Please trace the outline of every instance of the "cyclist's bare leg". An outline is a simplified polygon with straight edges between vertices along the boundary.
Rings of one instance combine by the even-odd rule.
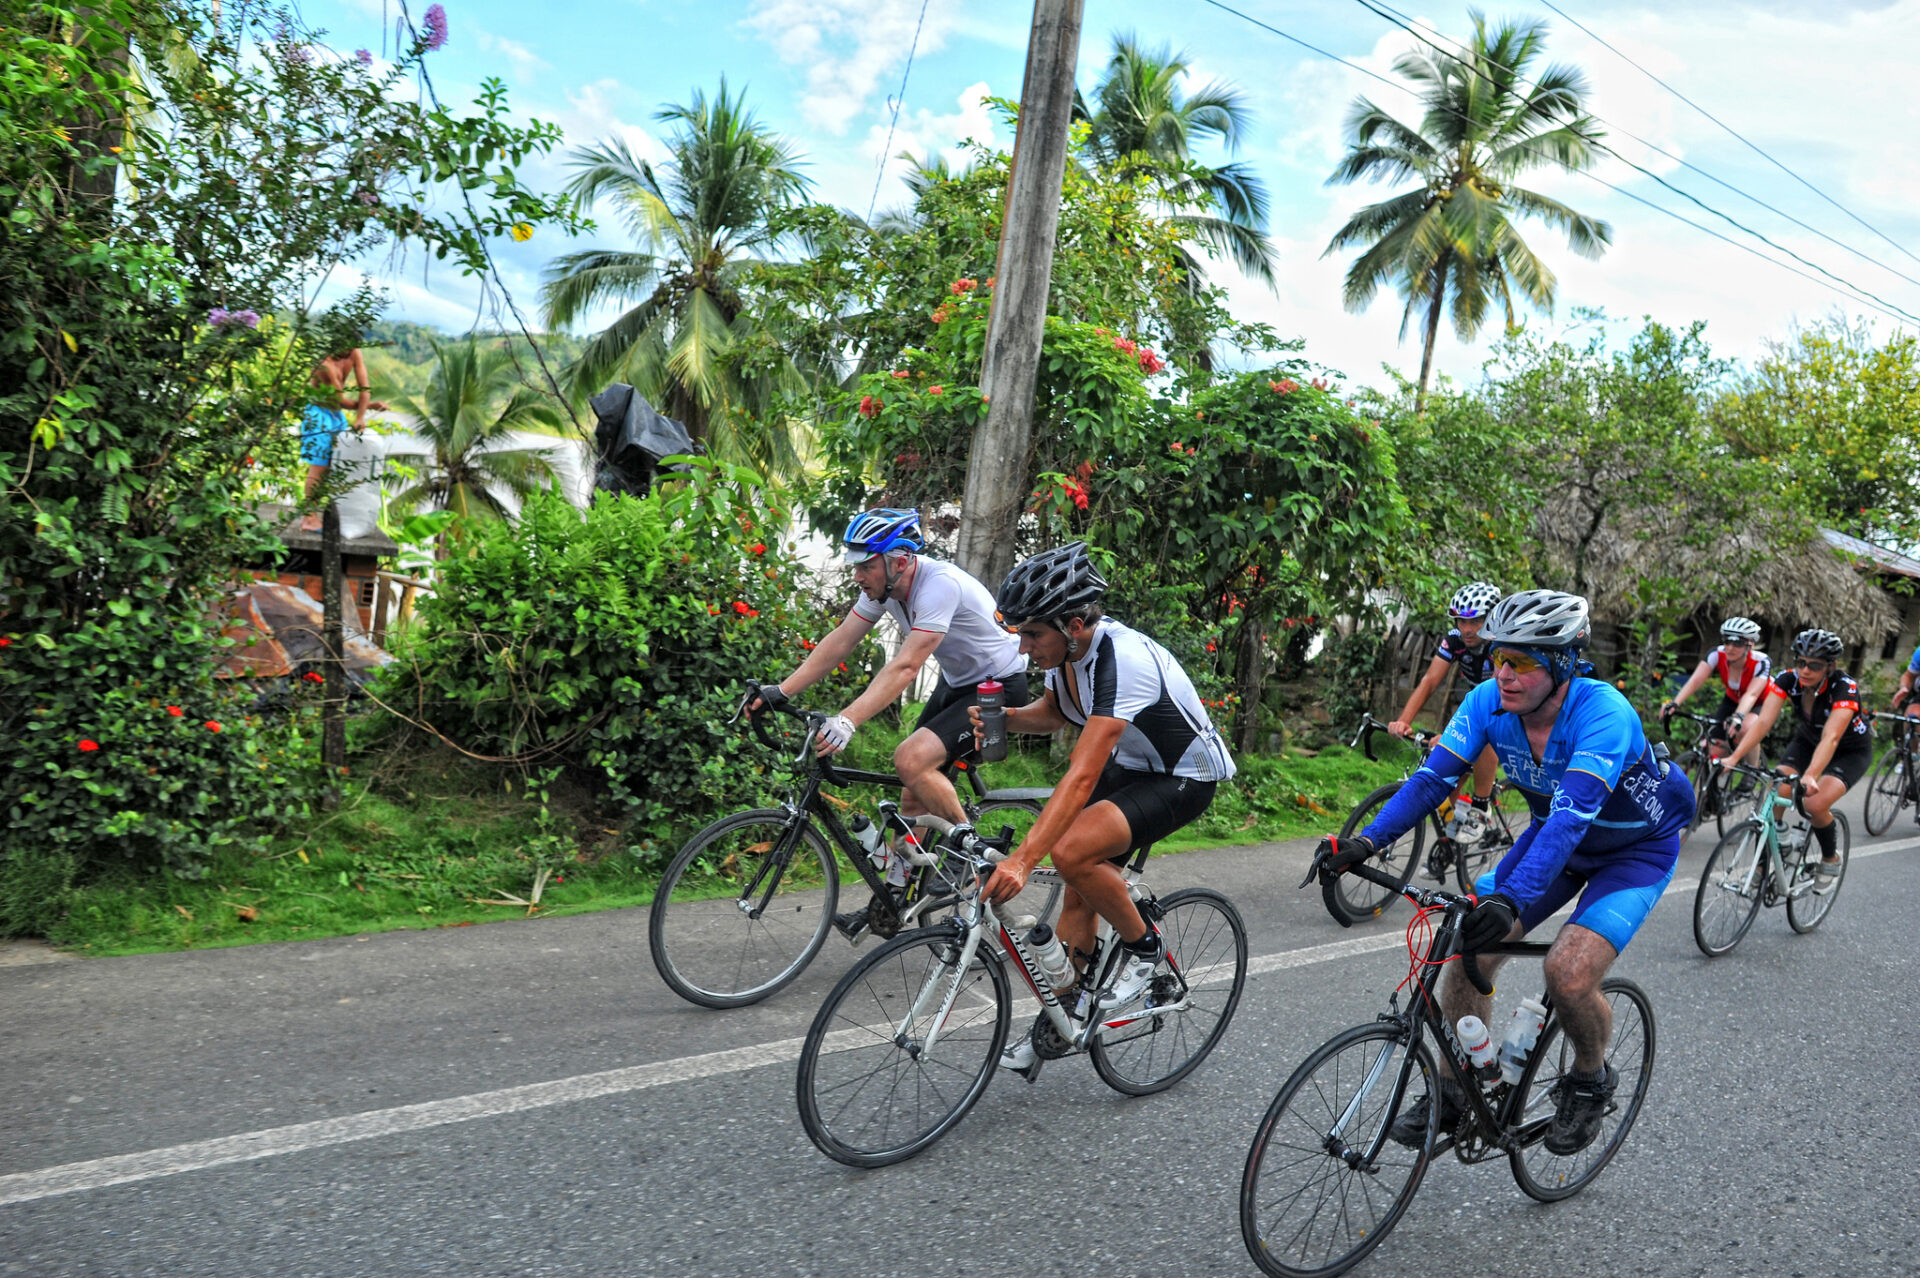
[[[900,811],[908,818],[925,813],[930,813],[957,824],[966,820],[965,812],[956,788],[942,770],[947,760],[946,744],[931,730],[922,728],[912,733],[897,747],[893,757],[894,765],[903,783]]]
[[[1612,1007],[1599,988],[1618,953],[1604,937],[1579,925],[1570,923],[1562,927],[1545,958],[1544,973],[1546,986],[1561,1024],[1574,1049],[1574,1070],[1587,1074],[1597,1073],[1603,1065],[1612,1027]]]
[[[1444,969],[1441,981],[1440,1000],[1442,1013],[1450,1024],[1456,1024],[1461,1017],[1471,1014],[1478,1017],[1492,1028],[1492,998],[1475,990],[1457,962],[1450,964]],[[1478,965],[1484,977],[1492,983],[1497,972],[1506,960],[1504,956],[1483,955],[1478,958]],[[1517,922],[1509,933],[1507,940],[1520,940],[1525,934]],[[1443,1054],[1441,1058],[1443,1066],[1449,1073],[1455,1073],[1450,1057]]]
[[[1111,859],[1125,855],[1132,844],[1132,831],[1124,814],[1113,803],[1104,800],[1087,807],[1052,851],[1052,862],[1070,891],[1067,899],[1069,904],[1077,897],[1112,924],[1123,941],[1137,941],[1146,933],[1146,924],[1129,895],[1125,877]],[[1076,936],[1068,932],[1064,906],[1059,932],[1064,943],[1091,949],[1094,925],[1087,919],[1083,935]]]
[[[1091,905],[1072,888],[1063,885],[1060,913],[1054,931],[1070,954],[1086,954],[1091,952],[1096,938],[1098,915]]]
[[[1833,808],[1847,792],[1847,785],[1838,777],[1822,776],[1813,788],[1803,791],[1802,804],[1813,828],[1822,829],[1833,824]],[[1792,789],[1790,785],[1782,784],[1778,791],[1781,797],[1791,797]],[[1797,776],[1799,771],[1782,764],[1779,770]]]
[[[1472,767],[1472,793],[1475,798],[1483,800],[1491,796],[1494,788],[1497,771],[1497,755],[1491,746],[1485,748],[1475,760]]]

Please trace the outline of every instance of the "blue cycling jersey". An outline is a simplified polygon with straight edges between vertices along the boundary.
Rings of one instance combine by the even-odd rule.
[[[1917,647],[1909,663],[1908,670],[1916,674],[1920,674],[1920,647]]]
[[[1606,682],[1579,677],[1571,682],[1541,758],[1536,762],[1520,717],[1500,711],[1499,685],[1489,680],[1469,692],[1432,754],[1362,833],[1380,844],[1400,837],[1446,797],[1484,747],[1491,746],[1510,780],[1525,795],[1537,827],[1522,858],[1500,874],[1500,888],[1524,910],[1547,893],[1572,859],[1634,848],[1684,832],[1695,810],[1693,790],[1679,769],[1664,768],[1647,741],[1638,716],[1624,696]]]

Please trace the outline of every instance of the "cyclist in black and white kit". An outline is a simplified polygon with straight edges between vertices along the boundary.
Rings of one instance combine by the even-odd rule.
[[[752,708],[781,702],[813,685],[842,663],[883,615],[891,618],[903,635],[902,647],[854,701],[827,722],[816,739],[818,754],[844,750],[858,726],[897,700],[911,686],[929,656],[939,661],[940,677],[913,731],[894,751],[893,763],[903,783],[901,811],[907,818],[928,812],[958,824],[967,816],[946,768],[976,748],[968,708],[976,703],[978,684],[994,679],[1003,684],[1007,706],[1024,705],[1029,690],[1021,645],[997,621],[994,600],[984,586],[958,566],[919,555],[924,546],[917,511],[881,508],[854,517],[844,535],[845,559],[861,592],[846,618],[781,683],[762,686]],[[852,939],[866,926],[867,910],[835,915],[834,925]]]
[[[1127,956],[1099,1007],[1120,1007],[1145,995],[1165,954],[1159,937],[1138,912],[1116,862],[1194,821],[1209,807],[1218,783],[1234,775],[1235,765],[1186,673],[1165,648],[1102,612],[1106,583],[1078,541],[1027,560],[1011,571],[998,597],[1002,618],[1018,629],[1020,650],[1045,670],[1045,693],[1028,707],[1006,712],[1009,732],[1050,733],[1070,723],[1082,728],[1064,776],[1023,842],[993,871],[982,894],[998,904],[1019,894],[1036,864],[1050,855],[1067,888],[1056,930],[1063,944],[1082,955],[1093,950],[1097,913],[1115,927]],[[1031,1039],[1024,1036],[1002,1056],[1003,1067],[1030,1070],[1034,1060]]]

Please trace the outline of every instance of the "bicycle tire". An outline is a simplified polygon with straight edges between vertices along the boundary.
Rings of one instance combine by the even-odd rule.
[[[1351,875],[1343,875],[1323,886],[1323,899],[1331,915],[1338,921],[1348,925],[1379,917],[1397,897],[1398,893]],[[1395,876],[1403,887],[1420,863],[1425,837],[1425,817],[1405,834],[1385,847],[1377,850],[1374,860],[1375,868]],[[1348,837],[1364,827],[1406,782],[1402,781],[1381,786],[1362,799],[1351,812],[1341,828],[1339,837]]]
[[[1499,782],[1492,797],[1495,813],[1483,838],[1471,847],[1455,845],[1454,864],[1456,883],[1461,892],[1471,894],[1477,892],[1477,881],[1481,875],[1495,867],[1532,820],[1531,808],[1518,788],[1507,782]]]
[[[1332,1278],[1354,1267],[1380,1244],[1407,1210],[1431,1163],[1437,1106],[1428,1100],[1428,1131],[1417,1150],[1384,1140],[1372,1171],[1362,1171],[1342,1158],[1343,1152],[1366,1148],[1408,1106],[1433,1093],[1436,1067],[1424,1038],[1387,1022],[1348,1029],[1317,1049],[1282,1086],[1257,1127],[1243,1174],[1240,1197],[1242,1239],[1254,1263],[1274,1278]],[[1416,1056],[1405,1094],[1396,1102],[1392,1092],[1405,1052]],[[1334,1125],[1353,1107],[1352,1139],[1335,1142]],[[1392,1052],[1367,1094],[1360,1091],[1381,1052]],[[1347,1218],[1357,1208],[1365,1220]],[[1263,1191],[1279,1189],[1271,1199]]]
[[[1748,819],[1740,814],[1741,800],[1751,798],[1752,788],[1762,785],[1760,781],[1751,777],[1744,778],[1744,783],[1750,788],[1735,794],[1736,780],[1733,776],[1722,773],[1717,782],[1720,801],[1716,817],[1716,826],[1722,838]],[[1763,741],[1747,761],[1761,770],[1770,770],[1774,765],[1772,755]]]
[[[1187,1077],[1213,1051],[1229,1026],[1243,991],[1248,965],[1246,928],[1237,910],[1224,895],[1207,888],[1187,888],[1170,893],[1150,906],[1172,964],[1186,981],[1186,1009],[1114,1027],[1092,1042],[1089,1055],[1097,1075],[1110,1087],[1127,1095],[1142,1096],[1162,1091]],[[1167,973],[1156,978],[1151,1003],[1176,994],[1178,981]]]
[[[799,976],[817,955],[826,938],[838,897],[838,871],[834,855],[809,818],[781,809],[755,809],[723,818],[698,831],[676,854],[658,884],[649,914],[648,943],[654,966],[667,986],[685,1000],[714,1010],[745,1006],[764,1000]],[[738,907],[745,889],[760,890],[757,876],[768,853],[776,852],[797,821],[799,842],[774,889],[781,907],[752,918]],[[735,893],[701,899],[673,900],[684,880],[702,875],[702,865],[715,882],[731,879],[742,886]],[[738,953],[728,957],[729,936],[739,938]]]
[[[997,837],[1001,828],[1012,823],[1015,828],[1015,847],[1025,838],[1033,821],[1007,821],[1007,817],[1019,812],[1037,819],[1044,805],[1034,800],[984,800],[969,809],[976,830],[985,837]],[[1062,884],[1056,877],[1042,882],[1033,882],[1011,900],[996,907],[997,916],[1010,922],[1024,914],[1032,914],[1038,922],[1052,923],[1057,920],[1062,894]]]
[[[1717,957],[1730,952],[1748,932],[1760,908],[1770,868],[1766,863],[1765,843],[1759,826],[1749,825],[1734,830],[1719,841],[1700,873],[1693,913],[1693,931],[1697,946],[1706,956]]]
[[[1906,753],[1896,746],[1886,753],[1871,775],[1864,807],[1864,824],[1868,833],[1876,837],[1886,832],[1909,799],[1911,781]]]
[[[796,1079],[796,1096],[803,1128],[816,1146],[834,1160],[853,1167],[874,1168],[902,1161],[930,1147],[966,1115],[991,1081],[1006,1042],[1011,1015],[1010,987],[1002,960],[983,942],[964,971],[957,965],[965,934],[949,923],[902,934],[865,957],[844,975],[815,1016],[802,1047]],[[938,1022],[942,1036],[930,1058],[919,1053],[925,1035]],[[945,982],[957,979],[962,986],[944,1017]],[[906,1013],[925,990],[928,998],[903,1035]],[[990,995],[992,1018],[984,1021],[974,999]]]
[[[1830,911],[1840,892],[1850,859],[1850,830],[1846,817],[1839,813],[1833,813],[1836,832],[1836,849],[1840,862],[1840,874],[1822,891],[1793,892],[1787,899],[1787,915],[1790,926],[1796,933],[1806,934],[1817,928]],[[1811,876],[1820,856],[1817,840],[1809,837],[1802,849],[1798,867],[1794,867],[1796,884],[1800,875]]]
[[[1710,794],[1716,770],[1711,759],[1707,744],[1704,739],[1692,750],[1687,752],[1685,766],[1686,775],[1696,797],[1696,809],[1680,839],[1684,842],[1699,828],[1706,818],[1711,803]],[[1721,793],[1720,798],[1724,804],[1725,795]]]
[[[1613,1026],[1605,1061],[1619,1074],[1614,1107],[1591,1144],[1569,1155],[1554,1155],[1543,1144],[1554,1111],[1553,1086],[1572,1068],[1573,1052],[1556,1017],[1544,1029],[1510,1104],[1522,1142],[1510,1150],[1510,1166],[1517,1184],[1530,1197],[1542,1202],[1558,1202],[1580,1191],[1600,1174],[1622,1146],[1642,1107],[1651,1080],[1656,1052],[1656,1029],[1650,1000],[1639,986],[1626,978],[1608,977],[1600,987],[1613,1009]]]

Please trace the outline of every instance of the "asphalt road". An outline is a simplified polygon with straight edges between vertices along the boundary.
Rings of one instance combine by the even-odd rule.
[[[1402,906],[1374,927],[1341,931],[1300,881],[1307,843],[1157,857],[1148,878],[1157,889],[1206,882],[1234,898],[1249,926],[1258,967],[1223,1045],[1197,1074],[1161,1096],[1132,1101],[1106,1089],[1082,1059],[1053,1063],[1035,1086],[1000,1077],[957,1131],[914,1162],[873,1172],[851,1171],[820,1156],[802,1133],[794,1105],[795,1042],[854,953],[835,937],[808,975],[764,1006],[717,1014],[679,1003],[647,961],[644,911],[171,955],[0,968],[0,1275],[582,1274],[587,1275],[1253,1275],[1237,1230],[1237,1183],[1256,1121],[1291,1069],[1332,1032],[1371,1018],[1406,971]],[[1590,1189],[1550,1208],[1522,1197],[1504,1163],[1436,1162],[1409,1214],[1359,1274],[1891,1275],[1920,1273],[1920,1034],[1913,867],[1920,858],[1920,829],[1906,813],[1886,840],[1866,840],[1854,809],[1855,859],[1833,912],[1815,934],[1793,935],[1781,909],[1765,911],[1732,956],[1703,959],[1690,938],[1692,891],[1670,892],[1616,968],[1648,989],[1657,1012],[1658,1056],[1648,1102],[1623,1152]],[[1679,879],[1691,879],[1714,841],[1707,830],[1684,849]],[[1537,974],[1514,970],[1503,994],[1537,991]]]

